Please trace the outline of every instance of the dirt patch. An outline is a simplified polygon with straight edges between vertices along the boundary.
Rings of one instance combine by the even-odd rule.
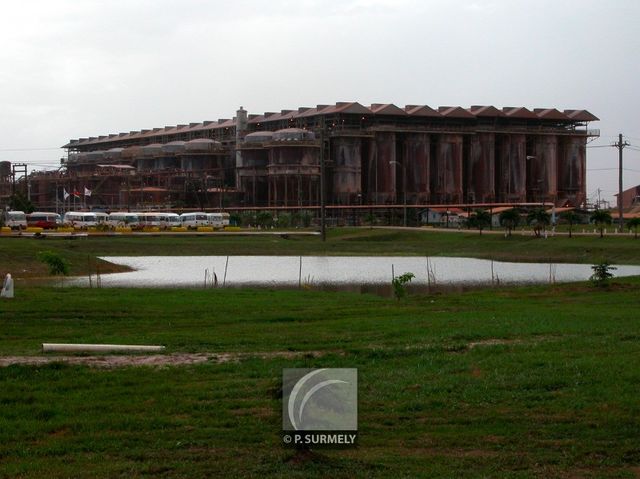
[[[272,352],[250,353],[178,353],[162,355],[107,355],[85,356],[56,356],[52,355],[32,356],[6,356],[0,357],[0,367],[5,367],[13,365],[28,365],[32,366],[45,365],[53,363],[62,363],[72,365],[85,365],[100,368],[113,368],[135,366],[150,366],[154,367],[173,366],[213,363],[217,364],[235,362],[252,358],[268,359],[279,358],[322,357],[326,352],[316,351],[274,351]]]
[[[482,340],[468,343],[468,349],[472,349],[477,347],[490,346],[500,345],[519,344],[525,342],[519,339],[499,339],[493,338],[491,339]]]

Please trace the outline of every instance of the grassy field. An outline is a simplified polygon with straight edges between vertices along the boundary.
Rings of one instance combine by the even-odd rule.
[[[0,367],[0,477],[394,477],[637,477],[640,472],[640,371],[637,366],[640,355],[640,278],[620,280],[607,290],[581,284],[475,291],[465,293],[411,296],[401,303],[377,296],[310,291],[228,290],[136,290],[20,288],[14,301],[0,301],[0,356],[37,355],[40,342],[164,343],[170,352],[247,353],[245,358],[232,362],[182,366],[103,369],[58,364]],[[280,446],[280,376],[283,367],[358,367],[360,445],[357,449],[300,454]],[[375,240],[356,231],[336,242],[345,255],[351,242],[373,242],[376,252],[394,234],[375,232]],[[430,240],[410,236],[417,246]],[[267,352],[285,354],[258,357],[254,355]],[[199,245],[216,244],[204,238]]]
[[[404,255],[461,256],[509,261],[528,261],[596,263],[604,259],[621,264],[640,264],[640,242],[628,236],[598,238],[593,236],[580,236],[572,238],[559,236],[542,239],[514,234],[510,239],[499,235],[479,235],[477,231],[444,233],[425,230],[404,230],[356,228],[329,229],[327,241],[323,243],[319,237],[307,236],[233,236],[224,234],[196,237],[164,236],[142,237],[127,236],[113,237],[91,237],[80,239],[44,239],[0,237],[0,273],[10,272],[17,278],[46,276],[46,268],[37,259],[37,252],[47,250],[58,252],[70,262],[71,274],[84,274],[90,271],[95,272],[95,257],[109,255],[331,255]],[[101,273],[115,270],[113,265],[101,263]]]

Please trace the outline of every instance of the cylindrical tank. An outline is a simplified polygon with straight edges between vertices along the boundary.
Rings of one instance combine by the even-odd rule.
[[[431,176],[431,190],[434,203],[442,203],[453,204],[462,202],[462,169],[463,147],[463,139],[462,135],[447,134],[437,136],[436,151],[436,156],[432,163],[434,167],[430,170]]]
[[[569,137],[562,138],[558,160],[558,200],[561,206],[580,206],[584,201],[586,197],[586,138],[582,136]]]
[[[490,202],[495,199],[495,134],[491,133],[479,133],[470,139],[469,154],[464,165],[464,180],[466,188],[465,195],[466,197],[465,202],[477,203]]]
[[[269,131],[257,131],[248,134],[245,136],[244,141],[246,143],[262,143],[272,141],[275,132]]]
[[[430,138],[428,134],[424,133],[410,133],[405,136],[402,164],[405,170],[397,172],[401,175],[399,178],[399,188],[406,188],[407,203],[428,203],[430,195],[429,179],[430,147]],[[402,184],[406,181],[406,185]]]
[[[542,135],[534,137],[535,150],[535,154],[527,159],[529,164],[527,175],[527,187],[530,198],[533,202],[550,201],[555,201],[557,197],[557,172],[558,150],[558,137],[553,135]]]
[[[296,128],[289,128],[276,131],[273,135],[273,141],[292,141],[313,140],[315,139],[315,135],[312,131]]]
[[[526,201],[527,170],[527,159],[526,152],[527,144],[525,135],[521,134],[505,134],[498,136],[496,140],[497,148],[497,154],[495,184],[496,195],[499,202],[522,202]]]
[[[178,141],[173,141],[162,145],[162,152],[166,154],[174,154],[183,152],[185,149],[185,141],[176,140]]]
[[[11,162],[7,161],[1,161],[0,164],[0,177],[6,177],[11,176]]]

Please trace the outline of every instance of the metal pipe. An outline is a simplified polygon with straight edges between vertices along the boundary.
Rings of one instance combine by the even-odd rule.
[[[101,344],[82,344],[48,343],[42,343],[42,352],[159,352],[164,351],[165,346],[129,345]]]

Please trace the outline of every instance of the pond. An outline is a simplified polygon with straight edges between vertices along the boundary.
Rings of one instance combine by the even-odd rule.
[[[511,284],[524,284],[581,281],[587,280],[592,273],[591,266],[587,264],[518,263],[454,257],[419,257],[307,256],[173,256],[129,257],[102,257],[106,261],[129,267],[134,271],[101,276],[101,286],[106,287],[211,287],[216,286],[237,287],[257,286],[264,287],[290,287],[305,286],[349,289],[354,286],[369,285],[389,285],[393,274],[397,276],[407,272],[416,275],[412,282],[413,286]],[[640,275],[640,266],[618,266],[614,276]],[[88,277],[73,280],[76,285],[88,285]]]

